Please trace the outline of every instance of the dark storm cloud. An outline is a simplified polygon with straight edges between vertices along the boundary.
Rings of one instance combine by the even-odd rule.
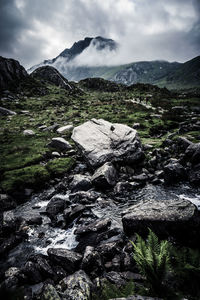
[[[199,54],[200,44],[199,34],[200,26],[200,0],[105,0],[32,0],[0,0],[0,55],[12,57],[17,59],[26,66],[30,66],[45,59],[52,58],[56,56],[67,47],[69,48],[74,42],[87,36],[95,36],[100,35],[114,39],[122,45],[118,54],[112,61],[108,57],[108,63],[116,64],[139,60],[143,60],[160,59],[184,61],[193,57]],[[79,63],[86,61],[89,65],[95,63],[95,54],[91,50],[88,56],[87,53],[80,58]]]

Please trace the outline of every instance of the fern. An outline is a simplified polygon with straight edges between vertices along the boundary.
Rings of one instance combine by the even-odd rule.
[[[158,237],[149,229],[148,237],[146,243],[138,234],[136,243],[130,241],[134,249],[133,253],[133,257],[136,263],[139,270],[146,278],[149,284],[151,289],[154,293],[159,294],[163,286],[163,281],[165,280],[167,273],[170,268],[170,247],[168,241],[163,241],[159,242]]]

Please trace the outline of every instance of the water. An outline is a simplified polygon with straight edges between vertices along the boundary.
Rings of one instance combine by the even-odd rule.
[[[69,229],[56,228],[51,226],[51,220],[45,215],[46,207],[52,196],[52,190],[49,190],[37,195],[33,196],[30,201],[19,206],[11,212],[16,216],[21,216],[26,219],[27,216],[42,216],[42,225],[30,225],[27,232],[28,234],[28,239],[9,252],[6,263],[6,267],[11,266],[20,266],[26,261],[31,254],[36,253],[40,253],[46,255],[49,248],[55,248],[74,249],[78,244],[75,233],[77,226],[76,219]],[[178,185],[171,187],[166,187],[162,185],[157,186],[148,184],[143,188],[133,192],[128,199],[118,198],[117,202],[111,199],[99,198],[96,203],[92,208],[92,212],[99,218],[110,218],[112,221],[112,226],[117,227],[122,227],[121,218],[121,213],[131,205],[141,200],[153,200],[158,201],[162,200],[183,199],[187,199],[196,205],[200,210],[200,194],[198,189],[191,188],[189,185]],[[55,195],[67,200],[68,200],[68,193]]]

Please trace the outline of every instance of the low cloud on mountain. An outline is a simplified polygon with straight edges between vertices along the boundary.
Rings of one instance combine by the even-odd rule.
[[[124,64],[132,61],[162,59],[172,61],[185,61],[199,54],[200,44],[199,32],[200,28],[200,7],[199,0],[159,0],[109,0],[105,1],[97,0],[61,0],[57,1],[49,0],[36,0],[32,1],[22,0],[0,0],[0,55],[16,58],[27,67],[40,62],[43,60],[55,57],[66,48],[70,48],[74,42],[84,38],[86,36],[102,36],[113,39],[120,44],[119,48],[116,55],[110,55],[107,51],[103,51],[97,58],[95,48],[91,46],[73,62],[77,64],[98,65],[104,62],[104,64]]]

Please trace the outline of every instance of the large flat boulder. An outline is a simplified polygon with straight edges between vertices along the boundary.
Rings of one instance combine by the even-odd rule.
[[[109,122],[102,119],[92,119],[77,127],[73,131],[72,138],[78,147],[81,151],[86,161],[89,165],[93,167],[97,167],[102,165],[107,162],[121,162],[129,164],[133,164],[144,158],[144,153],[142,152],[140,140],[138,136],[137,131],[125,125],[116,123],[113,124]]]
[[[131,235],[137,233],[144,236],[148,233],[148,228],[151,228],[159,237],[164,238],[171,236],[183,242],[192,243],[198,243],[198,239],[200,226],[200,220],[199,213],[195,205],[189,201],[180,199],[174,199],[176,200],[154,201],[156,200],[142,201],[132,206],[121,214],[123,215],[122,219],[123,227],[126,234]]]

